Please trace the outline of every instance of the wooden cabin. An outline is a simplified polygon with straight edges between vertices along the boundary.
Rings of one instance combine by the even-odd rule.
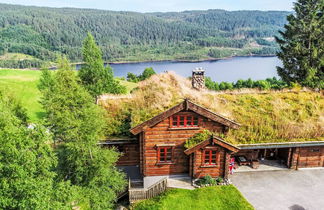
[[[130,130],[133,135],[138,136],[140,152],[140,160],[139,165],[142,176],[159,176],[177,174],[192,174],[192,177],[199,177],[202,175],[214,170],[213,174],[217,176],[224,176],[224,172],[223,168],[225,163],[226,156],[233,152],[227,147],[225,147],[217,141],[212,143],[218,145],[219,150],[215,150],[209,155],[206,153],[211,149],[206,149],[204,156],[205,160],[197,161],[193,164],[199,164],[198,167],[202,166],[200,172],[191,170],[190,163],[190,159],[194,160],[198,154],[185,153],[184,143],[190,138],[206,129],[215,133],[224,134],[231,128],[235,129],[239,128],[239,124],[226,118],[212,112],[200,106],[195,104],[188,100],[185,101],[153,118],[135,127]],[[208,144],[206,144],[202,149],[208,148]],[[211,161],[206,168],[207,161]],[[202,172],[206,170],[206,173]]]
[[[184,175],[193,179],[209,175],[213,177],[221,177],[228,179],[230,175],[230,169],[234,168],[237,173],[240,169],[258,170],[262,171],[262,167],[285,170],[312,167],[324,167],[324,141],[292,142],[251,144],[233,145],[225,141],[221,136],[225,136],[230,129],[240,129],[240,124],[232,120],[211,111],[188,100],[184,101],[135,127],[131,128],[130,131],[133,136],[124,138],[110,139],[102,143],[103,145],[116,147],[122,154],[117,163],[118,167],[125,171],[129,179],[129,197],[131,202],[138,200],[150,198],[164,191],[167,187],[167,178],[171,176]],[[192,73],[192,87],[199,90],[204,88],[205,84],[204,75],[204,69],[195,69]],[[185,148],[186,141],[197,134],[202,132],[209,129],[214,135],[203,140],[189,149]]]
[[[221,177],[228,178],[229,172],[229,166],[231,158],[245,157],[250,162],[266,159],[274,159],[281,160],[283,165],[288,168],[295,169],[306,167],[324,167],[324,142],[270,143],[247,145],[232,145],[222,139],[220,136],[226,135],[229,129],[239,129],[240,124],[211,111],[188,100],[184,101],[147,121],[129,130],[134,135],[132,139],[109,140],[105,144],[116,147],[123,154],[117,163],[118,166],[124,166],[135,167],[132,171],[137,170],[140,177],[167,176],[181,174],[186,174],[193,178],[197,178],[208,175],[215,177]],[[214,133],[219,135],[211,137],[189,149],[184,147],[186,141],[198,133],[202,132],[206,129]]]
[[[213,177],[223,177],[226,181],[229,177],[230,171],[230,165],[253,168],[257,171],[259,166],[264,165],[269,168],[267,165],[275,163],[274,168],[296,169],[310,167],[324,167],[324,141],[305,142],[268,143],[256,144],[232,145],[220,137],[226,134],[231,129],[239,129],[241,125],[236,122],[213,112],[188,100],[184,101],[147,121],[129,130],[134,136],[130,138],[111,139],[101,144],[108,146],[115,146],[122,154],[117,163],[118,167],[125,171],[129,180],[129,186],[128,191],[130,202],[151,198],[166,190],[168,177],[176,175],[188,176],[194,179],[209,175]],[[212,132],[212,136],[188,149],[184,146],[187,140],[196,134],[204,131],[208,130]]]

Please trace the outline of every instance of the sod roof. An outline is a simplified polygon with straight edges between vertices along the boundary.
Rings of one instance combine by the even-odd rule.
[[[191,88],[191,82],[187,79],[170,72],[152,76],[151,78],[140,83],[137,89],[133,90],[129,98],[122,97],[110,99],[106,97],[105,100],[99,100],[99,102],[107,111],[107,131],[108,135],[131,135],[129,129],[138,125],[158,115],[182,102],[185,98],[211,111],[233,120],[242,126],[238,129],[231,129],[225,139],[229,143],[236,145],[267,143],[302,142],[319,141],[324,141],[324,100],[323,93],[304,90],[264,91],[246,89],[238,91],[218,92],[206,90],[199,91]]]

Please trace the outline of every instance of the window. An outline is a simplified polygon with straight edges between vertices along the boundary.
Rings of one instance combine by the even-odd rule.
[[[311,149],[310,152],[320,152],[320,149]]]
[[[125,149],[123,145],[117,145],[116,147],[119,152],[121,153],[125,153]]]
[[[215,150],[204,150],[203,153],[203,164],[206,165],[216,165],[216,159],[217,151]]]
[[[158,162],[163,163],[170,163],[172,160],[172,147],[159,147],[158,150]]]
[[[172,127],[198,127],[198,117],[194,116],[187,115],[183,116],[179,115],[178,116],[174,116],[171,118],[172,122],[172,124],[171,122]]]

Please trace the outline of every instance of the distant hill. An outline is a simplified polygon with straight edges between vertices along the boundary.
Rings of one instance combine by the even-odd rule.
[[[88,31],[94,35],[104,53],[104,60],[109,61],[133,61],[156,60],[194,60],[216,58],[237,55],[260,54],[273,54],[277,49],[272,37],[281,29],[286,21],[286,16],[290,13],[283,11],[233,11],[233,12],[222,10],[192,11],[165,13],[149,13],[121,12],[86,9],[36,7],[0,4],[0,55],[8,53],[21,53],[33,56],[34,60],[54,60],[57,52],[67,54],[71,60],[76,62],[81,61],[81,50],[82,42]]]

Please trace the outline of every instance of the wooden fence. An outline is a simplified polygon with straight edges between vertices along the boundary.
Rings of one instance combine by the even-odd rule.
[[[152,198],[166,191],[167,187],[167,178],[165,178],[146,189],[144,188],[133,188],[131,187],[131,183],[129,180],[129,199],[130,203],[133,203],[137,201],[148,199]]]

